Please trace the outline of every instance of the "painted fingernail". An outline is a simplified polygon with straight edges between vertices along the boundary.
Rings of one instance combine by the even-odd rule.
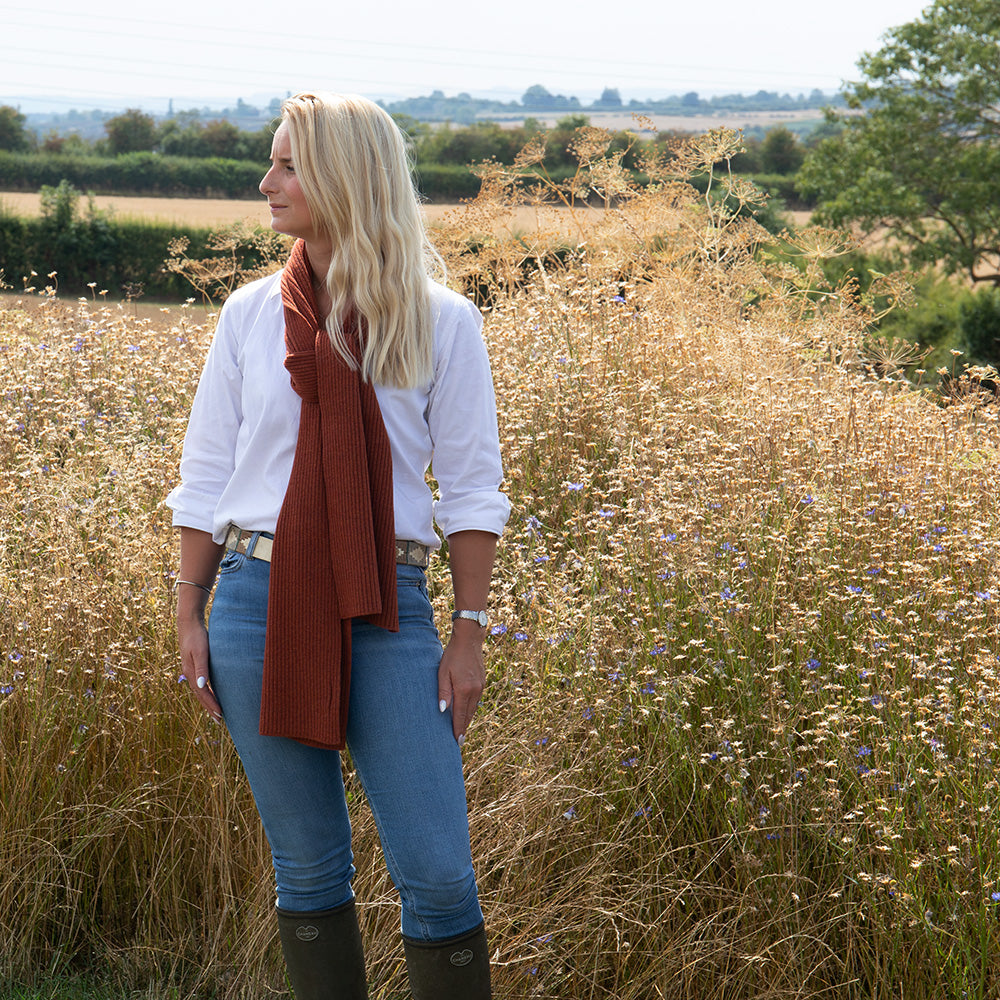
[[[464,746],[465,740],[465,735],[459,735],[457,741],[460,748]]]
[[[447,702],[444,698],[439,701],[439,712],[444,713],[447,709]]]
[[[197,679],[197,688],[202,689],[206,686],[207,680],[205,676],[199,676]]]

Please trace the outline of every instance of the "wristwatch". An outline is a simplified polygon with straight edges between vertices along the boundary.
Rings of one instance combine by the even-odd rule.
[[[452,622],[461,619],[466,619],[474,621],[484,628],[488,625],[487,611],[483,610],[478,611],[468,610],[457,610],[452,613]]]

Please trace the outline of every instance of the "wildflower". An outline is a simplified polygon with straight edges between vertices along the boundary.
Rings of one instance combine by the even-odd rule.
[[[9,695],[13,693],[14,689],[13,685],[4,685],[0,687],[0,696],[5,696]]]
[[[519,642],[527,641],[528,637],[526,633],[520,631],[514,632],[514,639]]]
[[[991,901],[995,903],[1000,903],[1000,891],[993,891],[990,896]]]
[[[592,720],[593,716],[593,710],[590,706],[584,709],[582,714],[582,718],[586,721]]]
[[[869,747],[865,746],[861,746],[857,751],[856,756],[861,757],[865,757],[871,755],[872,751]]]
[[[638,763],[638,757],[631,757],[622,761],[622,767],[628,769],[634,768]]]
[[[719,595],[722,601],[730,601],[735,600],[736,596],[735,592],[727,586],[723,588]]]
[[[799,502],[803,505],[811,505],[814,501],[812,495],[808,494]]]
[[[852,585],[848,585],[847,589],[850,593],[857,594],[863,594],[863,588],[859,586]]]
[[[807,668],[811,671],[817,670],[821,665],[820,661],[815,658],[809,658],[806,663]]]
[[[652,813],[652,806],[645,806],[647,807],[642,807],[636,810],[633,815],[634,818],[640,818],[649,817]]]
[[[548,743],[548,738],[549,737],[545,736],[535,740],[535,746],[544,746]]]
[[[656,689],[654,682],[649,682],[641,688],[641,693],[650,695],[654,694]]]
[[[567,491],[575,492],[583,490],[584,486],[583,482],[571,482],[566,484]]]
[[[178,678],[177,683],[181,684],[186,682],[187,678],[185,674],[181,673]]]
[[[504,635],[507,631],[507,626],[503,624],[497,624],[492,626],[490,630],[490,635]]]
[[[610,518],[614,516],[614,511],[602,508],[596,512],[598,516],[604,519]]]

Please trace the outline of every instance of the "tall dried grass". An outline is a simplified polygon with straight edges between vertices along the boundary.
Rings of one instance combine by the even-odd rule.
[[[587,188],[610,192],[604,220],[578,244],[501,225],[523,196],[504,168],[484,166],[484,192],[441,237],[456,280],[483,293],[514,517],[500,548],[489,650],[491,686],[465,751],[474,843],[501,998],[995,998],[1000,888],[997,800],[998,415],[973,390],[944,406],[894,375],[885,359],[874,374],[861,349],[873,303],[822,283],[815,261],[840,247],[831,233],[796,235],[769,258],[763,233],[739,208],[759,196],[721,173],[722,199],[697,196],[684,177],[730,155],[737,138],[720,131],[686,145],[650,191],[631,190],[591,130],[580,137],[581,173],[567,188],[529,193],[539,207],[554,194],[573,206]],[[0,313],[3,396],[0,675],[0,972],[13,979],[83,968],[149,997],[263,997],[284,988],[270,917],[271,872],[252,802],[224,731],[198,715],[178,680],[171,616],[175,543],[161,499],[175,480],[184,420],[211,328],[177,319],[165,334],[105,306],[49,302],[40,311]],[[385,877],[373,826],[353,776],[358,880],[375,998],[406,995],[392,888]],[[432,576],[441,619],[447,600],[440,568]]]

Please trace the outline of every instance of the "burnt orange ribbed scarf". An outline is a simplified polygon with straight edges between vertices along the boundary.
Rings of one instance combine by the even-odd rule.
[[[340,749],[345,746],[350,676],[351,618],[360,617],[394,632],[398,627],[391,450],[374,389],[336,355],[318,314],[304,242],[297,240],[281,280],[285,323],[286,361],[294,390],[302,397],[300,425],[290,480],[276,526],[271,567],[260,725],[260,734],[289,737],[311,746]],[[358,321],[352,316],[345,324],[345,336],[356,359],[360,357]]]

